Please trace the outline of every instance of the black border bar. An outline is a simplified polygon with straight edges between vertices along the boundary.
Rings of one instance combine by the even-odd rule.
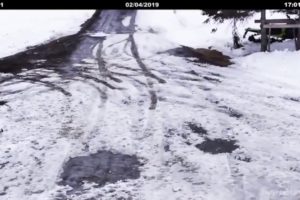
[[[219,0],[150,0],[146,1],[134,0],[0,0],[0,13],[2,9],[256,9],[300,9],[300,0],[294,0],[290,1],[286,0],[224,0],[223,1]]]

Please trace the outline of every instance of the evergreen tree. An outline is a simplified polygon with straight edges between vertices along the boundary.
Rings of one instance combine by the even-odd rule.
[[[241,21],[254,14],[255,11],[251,10],[203,10],[203,13],[208,16],[209,16],[209,18],[221,23],[225,20],[232,20],[233,28],[232,32],[233,38],[233,47],[235,48],[239,48],[243,45],[240,44],[240,38],[237,31],[237,21],[241,20]]]

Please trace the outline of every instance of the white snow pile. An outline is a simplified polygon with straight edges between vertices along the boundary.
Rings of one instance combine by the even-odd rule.
[[[5,57],[23,50],[27,47],[39,44],[49,40],[53,40],[63,36],[76,33],[80,29],[80,25],[90,18],[94,12],[94,10],[2,10],[0,13],[0,57]]]
[[[300,82],[300,77],[299,79],[300,71],[300,64],[299,60],[300,56],[300,51],[293,51],[293,52],[285,50],[286,51],[276,51],[269,53],[262,53],[264,52],[255,53],[251,55],[237,59],[236,60],[237,64],[236,65],[240,67],[244,67],[251,73],[256,73],[257,76],[261,76],[266,78],[280,82],[280,84],[284,89],[295,88],[295,89],[299,88]]]
[[[132,17],[129,16],[125,17],[122,21],[122,23],[125,27],[129,26],[131,18]]]

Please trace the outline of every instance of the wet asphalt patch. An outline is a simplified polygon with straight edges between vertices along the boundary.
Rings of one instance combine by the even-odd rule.
[[[108,183],[114,183],[121,180],[132,179],[136,179],[140,177],[140,172],[138,167],[142,165],[136,156],[129,155],[117,153],[113,153],[109,151],[100,151],[96,153],[86,156],[82,156],[71,158],[67,161],[63,167],[63,171],[61,175],[61,182],[58,183],[61,185],[68,185],[75,189],[80,189],[84,182],[91,182],[96,183],[100,187]]]
[[[4,58],[0,58],[0,72],[5,73],[11,73],[16,74],[22,71],[22,69],[48,68],[55,65],[56,66],[65,61],[66,58],[70,55],[77,45],[80,39],[80,38],[77,34],[73,34],[75,35],[66,36],[56,40],[47,43],[31,47],[24,51]],[[46,60],[42,64],[36,61],[38,60]]]
[[[231,153],[231,152],[240,147],[236,144],[236,140],[215,139],[213,139],[205,138],[205,141],[201,143],[196,145],[197,146],[195,147],[204,152],[214,154],[227,153]]]
[[[2,101],[4,100],[0,101],[0,106],[2,106],[8,103],[7,101]]]
[[[93,26],[99,19],[102,10],[96,10],[92,17],[82,24],[80,31],[75,34],[62,37],[58,39],[52,41],[37,45],[29,47],[24,51],[13,55],[2,58],[0,58],[0,72],[5,73],[11,73],[15,74],[19,73],[24,69],[49,68],[55,68],[63,66],[73,52],[78,46],[83,39],[84,32],[85,33],[92,30]],[[45,62],[40,63],[39,60],[43,60]]]
[[[188,127],[192,130],[192,132],[196,133],[201,136],[207,135],[207,130],[203,128],[200,124],[196,124],[191,122],[187,122],[189,123],[186,123]]]

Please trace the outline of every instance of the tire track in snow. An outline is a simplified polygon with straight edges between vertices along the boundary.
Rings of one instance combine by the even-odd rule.
[[[129,36],[128,40],[129,40],[131,44],[131,52],[137,63],[142,70],[145,76],[148,77],[155,79],[160,83],[165,83],[167,82],[163,79],[158,77],[151,72],[142,61],[142,60],[139,54],[137,45],[134,38],[134,32],[130,33]],[[150,97],[150,101],[151,101],[149,109],[152,110],[154,110],[155,109],[157,105],[158,99],[157,95],[153,87],[154,84],[153,81],[148,78],[147,79],[147,84],[150,89],[149,91]],[[134,15],[130,21],[130,28],[131,26],[133,31],[134,31],[134,27],[135,19],[136,15]]]
[[[164,83],[166,82],[162,79],[159,79],[155,76],[152,75],[152,73],[150,73],[143,62],[142,62],[140,57],[138,51],[136,44],[133,37],[133,34],[130,34],[129,39],[131,43],[131,51],[133,55],[136,60],[136,61],[143,71],[143,72],[146,77],[151,77],[157,79],[160,83]],[[157,95],[153,88],[153,82],[148,78],[147,79],[147,85],[150,89],[149,91],[150,97],[150,101],[151,101],[149,109],[152,110],[153,110],[156,108],[158,99],[157,96]]]

